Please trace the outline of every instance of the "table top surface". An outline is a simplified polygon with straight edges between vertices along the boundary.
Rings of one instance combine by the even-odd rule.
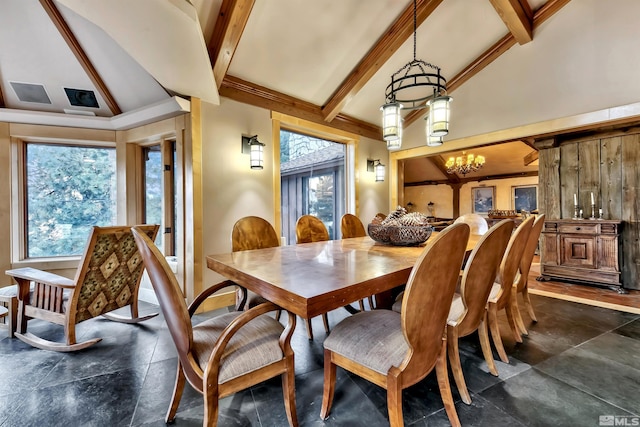
[[[207,266],[214,271],[258,294],[280,306],[304,318],[310,318],[359,300],[391,289],[407,282],[411,270],[416,261],[438,232],[434,232],[425,245],[411,247],[391,246],[377,243],[369,237],[353,238],[212,255],[207,256]],[[471,251],[481,236],[471,235],[466,250]]]

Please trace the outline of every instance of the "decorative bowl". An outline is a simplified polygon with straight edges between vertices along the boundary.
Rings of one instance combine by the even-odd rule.
[[[371,238],[377,242],[381,243],[390,244],[396,246],[412,246],[419,245],[427,241],[431,235],[433,228],[431,225],[421,226],[390,226],[375,224],[368,224],[368,233]]]

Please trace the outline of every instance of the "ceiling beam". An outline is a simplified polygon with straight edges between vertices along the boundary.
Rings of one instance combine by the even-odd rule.
[[[333,94],[322,110],[325,121],[330,122],[337,116],[345,105],[360,91],[371,78],[411,36],[414,31],[414,7],[412,1],[386,31],[376,43],[360,61]],[[431,14],[443,0],[416,0],[416,26],[420,26]]]
[[[207,44],[209,57],[213,66],[214,77],[218,90],[220,88],[224,79],[243,33],[255,2],[255,0],[223,0],[218,15],[211,38]]]
[[[524,157],[524,166],[527,166],[539,159],[539,154],[538,150],[535,150],[531,152]]]
[[[447,82],[447,93],[450,94],[467,81],[481,71],[517,43],[515,37],[510,33],[501,38],[500,40],[474,60],[461,71]],[[545,4],[534,13],[533,24],[534,30],[563,7],[571,0],[548,0]],[[425,110],[414,110],[404,117],[404,127],[406,128],[423,115],[425,114]]]
[[[527,1],[515,0],[490,0],[492,5],[507,27],[509,31],[514,37],[517,42],[521,45],[525,44],[533,40],[532,21],[532,13]]]
[[[358,119],[341,114],[329,123],[325,122],[322,113],[321,107],[246,81],[230,75],[226,75],[220,88],[220,95],[237,101],[300,118],[373,139],[382,140],[382,132],[381,128]]]
[[[107,104],[109,109],[113,115],[120,115],[122,111],[111,93],[80,44],[55,4],[54,0],[40,0],[40,3],[64,40],[95,87],[98,92]]]
[[[428,157],[426,158],[447,178],[446,183],[460,183],[460,178],[455,174],[449,174],[445,165],[446,162],[442,156],[437,155]]]

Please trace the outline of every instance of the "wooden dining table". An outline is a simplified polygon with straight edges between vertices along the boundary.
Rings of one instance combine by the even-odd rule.
[[[388,295],[390,290],[406,283],[417,259],[439,232],[433,232],[428,241],[420,246],[403,247],[380,244],[367,236],[363,237],[326,241],[210,255],[206,257],[208,268],[267,299],[285,309],[306,319],[334,310],[373,295]],[[471,251],[481,236],[471,235],[467,244],[467,252]],[[389,303],[377,299],[377,306]]]

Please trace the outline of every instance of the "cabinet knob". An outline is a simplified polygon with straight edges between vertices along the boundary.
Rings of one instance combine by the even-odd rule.
[[[582,228],[580,227],[576,227],[576,230],[580,230]]]

